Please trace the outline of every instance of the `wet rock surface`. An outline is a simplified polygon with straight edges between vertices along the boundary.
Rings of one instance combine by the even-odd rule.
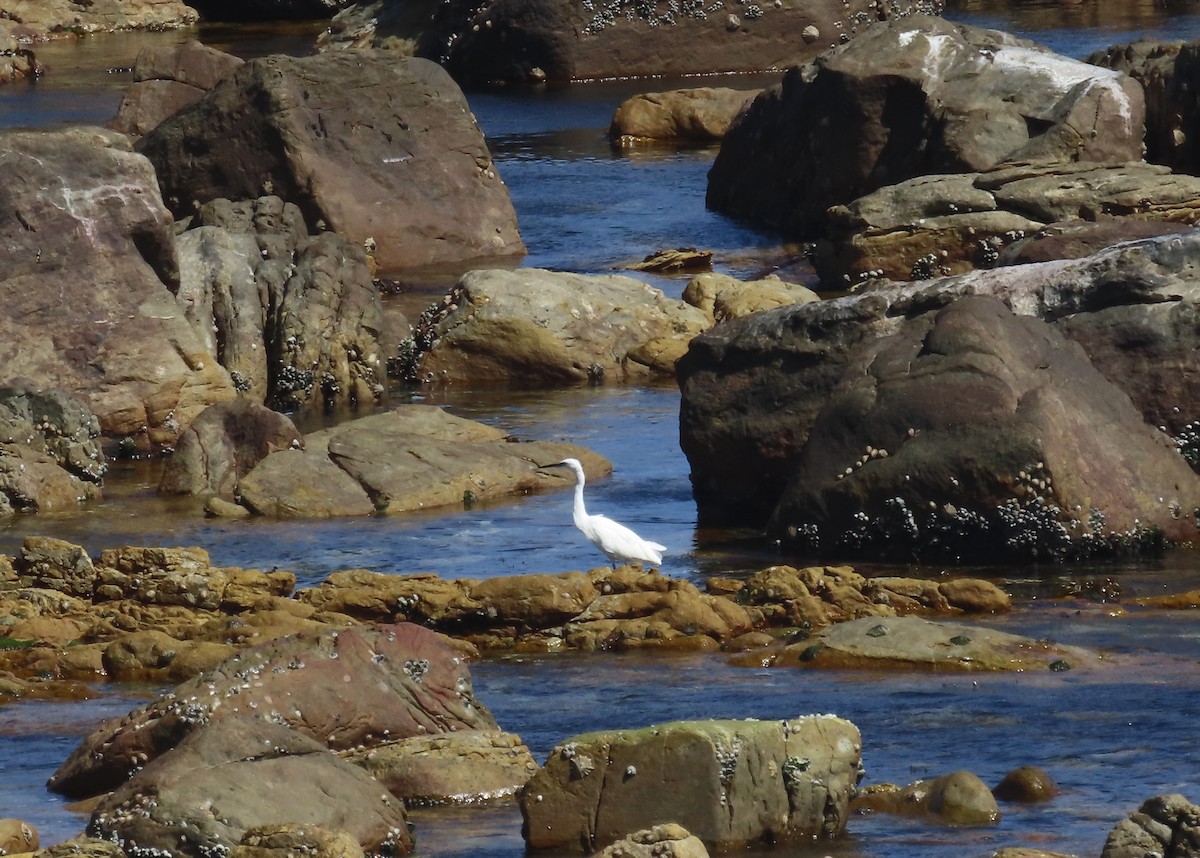
[[[136,144],[155,164],[166,201],[177,213],[190,214],[194,204],[221,198],[244,200],[271,193],[299,207],[310,229],[328,229],[361,246],[367,246],[381,269],[391,270],[524,253],[511,202],[460,90],[437,64],[378,51],[354,51],[305,58],[269,57],[247,62],[205,96],[160,125]]]
[[[824,230],[826,208],[847,203],[879,188],[928,174],[989,170],[1001,164],[1029,161],[1122,163],[1141,159],[1144,104],[1140,87],[1128,77],[1060,56],[1003,33],[918,16],[873,25],[847,44],[787,73],[782,83],[761,94],[727,133],[709,177],[708,206],[724,213],[749,218],[793,236],[810,237]]]
[[[80,400],[59,391],[34,391],[20,388],[0,387],[0,514],[29,511],[62,511],[100,496],[100,482],[109,467],[99,440],[100,428],[98,420]]]
[[[892,784],[872,785],[852,802],[855,811],[885,812],[897,815],[924,817],[937,820],[940,824],[952,826],[990,826],[998,824],[1001,818],[1001,812],[992,794],[976,774],[961,770],[934,778],[918,781],[903,787]]]
[[[251,828],[299,819],[322,828],[348,832],[364,851],[382,855],[403,854],[412,849],[403,804],[361,769],[342,760],[318,742],[284,726],[251,719],[234,719],[208,725],[187,736],[169,752],[142,767],[125,783],[99,801],[86,830],[90,836],[114,840],[127,852],[154,849],[173,855],[201,858],[233,848]],[[285,790],[263,788],[269,784],[288,785]]]
[[[767,838],[779,841],[836,835],[844,828],[850,799],[859,779],[861,739],[854,725],[833,716],[809,716],[779,722],[737,721],[678,722],[637,730],[600,732],[576,736],[555,747],[543,767],[519,794],[528,847],[594,851],[640,829],[675,820],[707,845],[716,848],[740,848]]]
[[[855,352],[864,358],[861,368],[881,370],[888,361],[878,338],[895,336],[919,316],[933,322],[937,311],[963,295],[990,294],[1020,313],[1040,316],[1080,343],[1115,386],[1129,395],[1145,420],[1176,432],[1189,417],[1172,411],[1177,402],[1190,401],[1186,375],[1168,368],[1186,366],[1191,354],[1189,335],[1179,321],[1191,315],[1193,235],[1189,234],[1122,245],[1083,260],[1016,267],[934,280],[924,286],[880,288],[844,298],[772,311],[723,325],[695,339],[679,367],[682,391],[681,440],[693,469],[693,483],[703,518],[764,522],[773,512],[789,482],[786,462],[798,459],[818,421],[886,407],[882,401],[856,400],[851,388],[840,388]],[[862,446],[846,449],[811,476],[829,486],[824,516],[838,496],[871,471],[890,472],[903,445],[921,440],[920,427],[897,413],[896,443],[862,437]],[[1021,504],[1041,498],[1069,514],[1077,503],[1086,517],[1093,506],[1108,517],[1104,504],[1091,502],[1091,484],[1073,502],[1058,502],[1036,483],[1034,492],[1016,487],[1050,477],[1055,493],[1061,489],[1059,475],[1027,467],[1047,460],[1039,453],[1029,462],[1015,463],[996,485]],[[1061,390],[1060,404],[1043,413],[1065,427],[1082,416],[1081,407],[1124,410],[1120,397],[1099,381],[1076,389],[1073,376]],[[1192,508],[1184,499],[1194,480],[1176,473],[1146,495],[1152,508],[1160,497],[1177,497],[1178,511],[1164,499],[1163,516],[1142,518],[1178,540],[1190,537],[1183,526]],[[930,500],[944,514],[946,502],[959,509],[953,479],[963,484],[976,478],[948,467],[943,473],[949,494],[903,501],[915,520],[928,514]],[[1126,429],[1146,443],[1149,458],[1173,473],[1178,468],[1148,427],[1134,428],[1126,411]],[[1052,363],[1013,364],[1026,367],[1029,394],[1042,389],[1038,377],[1058,360],[1079,361],[1062,344],[1052,346]],[[894,486],[934,475],[954,459],[948,448],[919,469],[899,470]],[[1116,508],[1127,509],[1125,526],[1107,518],[1119,531],[1138,516],[1135,482],[1113,485]],[[930,374],[913,372],[907,358],[895,367],[902,386],[928,383]],[[952,362],[932,347],[911,353],[914,362],[947,368]],[[1140,470],[1120,440],[1110,464]],[[967,359],[974,351],[955,335],[943,345]],[[1012,416],[1036,413],[1025,409],[1050,406],[1040,391]],[[1050,349],[1051,333],[1030,328],[1020,336],[1040,338]],[[977,404],[985,410],[999,406],[993,397]],[[893,521],[900,534],[907,526],[907,515]],[[966,399],[937,406],[967,408]],[[737,415],[712,423],[708,414]],[[904,492],[875,496],[881,503]],[[999,314],[1007,325],[1028,326]],[[787,371],[775,360],[787,353]],[[784,528],[798,522],[775,519]],[[993,378],[1010,377],[1007,368]]]
[[[429,311],[414,332],[413,378],[422,381],[503,383],[531,387],[605,379],[632,380],[673,373],[674,359],[684,352],[688,340],[707,326],[703,315],[682,302],[669,299],[662,292],[638,280],[621,275],[585,275],[533,269],[473,271],[463,276],[445,299]]]
[[[47,132],[10,132],[0,136],[0,167],[17,179],[0,187],[0,233],[9,252],[0,284],[0,363],[5,367],[1,381],[41,389],[61,389],[81,399],[95,415],[104,434],[146,451],[172,445],[182,429],[209,404],[233,398],[234,390],[228,375],[191,331],[172,293],[179,276],[170,216],[162,203],[150,161],[130,151],[125,137],[98,128]]]
[[[433,4],[380,0],[360,3],[335,17],[325,46],[387,47],[442,61],[457,79],[472,87],[497,82],[553,82],[627,76],[669,75],[776,70],[807,61],[825,49],[850,40],[871,21],[907,16],[916,11],[940,12],[941,3],[813,0],[789,5],[754,4],[740,5],[658,2],[639,4],[619,0],[591,3],[565,3],[560,0],[503,0],[482,9],[467,3],[453,3],[435,8]]]

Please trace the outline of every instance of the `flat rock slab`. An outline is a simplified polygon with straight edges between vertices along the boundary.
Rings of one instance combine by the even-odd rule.
[[[711,721],[677,722],[638,730],[597,732],[576,736],[555,748],[543,768],[520,793],[524,836],[528,847],[594,851],[639,830],[675,820],[711,848],[741,848],[768,838],[782,841],[840,834],[845,824],[849,798],[859,779],[861,740],[855,725],[836,717],[815,715],[782,721]]]
[[[866,618],[835,624],[824,630],[813,640],[790,645],[775,663],[821,667],[850,667],[944,669],[949,668],[967,671],[1002,671],[1060,670],[1100,664],[1099,656],[1077,648],[1060,646],[1022,636],[971,625],[931,621],[914,617]]]
[[[199,100],[172,116],[139,141],[138,148],[154,162],[166,201],[177,212],[192,213],[195,204],[221,198],[244,201],[270,192],[301,207],[310,228],[331,229],[356,244],[369,246],[381,270],[394,270],[524,253],[512,204],[461,91],[442,68],[427,60],[407,58],[390,51],[353,51],[303,58],[274,56],[248,61]]]
[[[254,720],[226,720],[208,725],[190,735],[171,751],[148,764],[123,785],[100,800],[88,825],[88,835],[115,840],[126,850],[198,858],[221,854],[238,844],[249,829],[273,823],[294,822],[347,831],[363,849],[373,854],[390,855],[407,853],[412,847],[403,804],[360,768],[342,760],[318,742],[280,725]]]
[[[293,635],[244,650],[218,666],[176,687],[174,691],[124,717],[105,723],[85,739],[50,779],[50,788],[72,796],[92,795],[120,784],[140,766],[171,749],[193,731],[209,723],[230,719],[263,719],[290,726],[335,750],[397,738],[461,729],[498,729],[489,711],[474,699],[467,667],[442,636],[410,624],[359,627]]]
[[[1128,238],[1136,238],[1135,229],[1150,230],[1161,223],[1160,232],[1178,231],[1200,220],[1200,178],[1172,173],[1168,168],[1139,162],[1115,166],[1092,163],[1021,165],[986,172],[925,176],[888,186],[828,212],[829,235],[818,243],[813,263],[826,284],[855,284],[868,277],[914,280],[990,267],[999,261],[1004,248],[1063,222],[1107,220],[1130,223]],[[1118,234],[1108,244],[1122,240]]]
[[[260,514],[281,517],[313,517],[404,512],[466,504],[566,486],[570,481],[558,471],[538,468],[568,457],[580,458],[591,477],[610,473],[612,464],[600,456],[576,445],[542,441],[513,442],[502,430],[452,416],[435,407],[409,405],[306,436],[304,450],[287,450],[271,453],[239,482],[237,491],[245,505]]]

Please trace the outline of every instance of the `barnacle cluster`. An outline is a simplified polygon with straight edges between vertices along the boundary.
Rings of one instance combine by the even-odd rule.
[[[1111,530],[1101,510],[1063,509],[1055,498],[1053,479],[1044,462],[1035,462],[1019,470],[1010,482],[1011,495],[988,508],[971,508],[962,503],[928,499],[919,501],[900,495],[886,498],[869,510],[857,510],[838,523],[797,522],[785,528],[786,545],[802,552],[832,551],[861,556],[901,556],[955,562],[1001,557],[1017,560],[1069,561],[1099,556],[1157,554],[1166,546],[1161,531],[1137,522],[1127,529]],[[838,481],[861,467],[861,461],[835,476]]]

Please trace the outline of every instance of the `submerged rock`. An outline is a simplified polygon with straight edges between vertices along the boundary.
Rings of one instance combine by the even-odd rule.
[[[762,93],[728,130],[710,174],[707,198],[709,207],[774,227],[791,236],[809,237],[824,230],[828,207],[848,203],[876,189],[927,174],[989,170],[1001,164],[1031,161],[1123,163],[1141,158],[1144,108],[1141,88],[1127,76],[1071,60],[1004,33],[956,24],[938,18],[915,16],[871,26],[850,41],[805,66],[791,69],[780,84]]]
[[[299,206],[310,229],[330,229],[356,245],[368,247],[380,268],[394,270],[524,253],[512,204],[461,91],[437,64],[378,51],[355,51],[303,58],[276,56],[249,61],[196,102],[177,113],[139,141],[137,147],[154,162],[167,204],[181,216],[214,199],[247,200],[271,193]]]
[[[742,848],[765,840],[776,842],[835,836],[845,828],[849,801],[860,776],[861,738],[853,723],[831,716],[814,715],[782,721],[683,721],[635,730],[608,731],[578,735],[552,749],[546,764],[519,794],[527,847],[595,851],[639,830],[674,821],[714,849]]]
[[[982,627],[910,617],[899,617],[883,620],[868,617],[839,623],[830,626],[812,639],[789,645],[770,661],[773,666],[798,666],[836,668],[899,668],[932,670],[995,671],[1062,670],[1099,663],[1099,657],[1077,648],[1067,647]]]
[[[979,777],[972,772],[961,770],[930,779],[917,781],[904,787],[888,784],[869,787],[852,802],[853,810],[886,812],[897,815],[922,817],[952,826],[991,826],[999,823],[1001,814],[994,797]]]

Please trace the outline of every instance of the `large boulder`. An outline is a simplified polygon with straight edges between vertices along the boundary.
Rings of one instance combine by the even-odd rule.
[[[1036,161],[1124,163],[1141,159],[1144,108],[1141,88],[1128,76],[1065,58],[1006,34],[921,16],[875,24],[845,45],[788,72],[783,81],[760,95],[727,133],[709,176],[707,204],[718,211],[754,220],[795,236],[817,235],[825,226],[825,211],[884,186],[927,174],[989,170],[1004,162]]]
[[[829,208],[827,237],[817,242],[814,264],[825,283],[840,288],[871,278],[914,280],[1003,264],[1008,247],[1056,230],[1067,223],[1090,223],[1089,239],[1095,251],[1127,239],[1181,231],[1200,220],[1200,178],[1173,173],[1165,167],[1137,162],[1117,166],[1089,163],[1019,165],[980,173],[923,176],[881,188],[850,203]],[[1083,256],[1087,252],[1065,252],[1054,259]],[[1079,236],[1084,231],[1077,225],[1072,231]]]
[[[497,730],[492,714],[474,698],[468,669],[454,649],[438,634],[410,624],[357,627],[299,634],[247,648],[212,670],[186,681],[171,692],[121,718],[104,723],[86,738],[50,778],[50,789],[72,796],[94,795],[121,784],[136,768],[162,755],[203,725],[228,720],[263,719],[292,728],[335,750],[422,734],[474,729]]]
[[[273,195],[240,203],[219,198],[201,207],[192,226],[177,239],[181,275],[178,294],[196,331],[227,370],[240,392],[285,411],[316,403],[331,408],[340,404],[363,404],[382,398],[387,370],[381,352],[382,304],[364,249],[331,232],[310,235],[299,208]]]
[[[165,47],[153,46],[144,48],[139,52],[133,70],[134,82],[124,94],[116,116],[108,125],[114,129],[133,136],[143,135],[183,107],[195,101],[244,62],[239,58],[193,40],[178,46]]]
[[[576,736],[554,748],[545,764],[520,793],[524,837],[528,847],[596,851],[633,832],[674,820],[712,848],[735,849],[766,841],[802,840],[840,834],[846,825],[849,801],[860,776],[861,739],[855,725],[831,715],[815,715],[780,721],[712,721],[678,722],[635,730],[609,731]]]
[[[991,294],[1019,313],[1043,316],[1080,343],[1151,424],[1177,431],[1195,417],[1184,409],[1195,395],[1189,386],[1194,349],[1190,330],[1197,292],[1192,272],[1200,238],[1195,233],[1122,245],[1081,260],[1012,267],[872,291],[818,303],[788,307],[728,322],[697,338],[681,364],[681,441],[691,463],[694,489],[704,520],[764,523],[777,506],[816,421],[843,382],[852,382],[850,353],[864,358],[872,348],[881,356],[873,372],[893,365],[901,388],[920,379],[876,340],[909,331],[888,341],[896,345],[906,336],[923,338],[938,309],[965,295]],[[867,437],[854,428],[846,442],[860,444],[818,467],[812,479],[829,481],[829,498],[842,495],[869,473],[891,472],[891,456],[913,441],[915,454],[925,442],[906,410],[887,438]],[[1163,529],[1183,539],[1193,507],[1184,500],[1192,483],[1183,475],[1155,487],[1136,479],[1123,489],[1101,475],[1098,485],[1131,496],[1145,490],[1154,509],[1160,496],[1169,514],[1173,497],[1181,503]],[[911,513],[922,516],[931,500],[942,510],[962,493],[948,480],[969,484],[972,473],[953,473],[945,461],[928,471],[898,471],[896,479],[943,481],[947,494],[904,503]],[[1079,503],[1086,518],[1090,502],[1080,497],[1068,503],[1055,500],[1066,485],[1053,475],[1050,493],[1030,481],[1046,480],[1025,466],[1047,461],[1040,453],[1030,462],[1013,463],[1009,492],[1022,482],[1025,501],[1041,497],[1067,511]],[[1093,409],[1116,409],[1123,396],[1100,385],[1091,369]],[[1024,367],[1030,395],[1042,387],[1034,381],[1046,370],[1021,358],[1013,368]],[[940,347],[953,347],[962,361],[984,360],[985,350],[973,357],[966,341],[952,337]],[[1000,390],[1011,385],[1005,374],[989,371],[975,380]],[[937,353],[917,351],[911,358],[931,368],[950,363]],[[932,412],[950,410],[969,415],[971,403],[950,401],[933,405]],[[1142,469],[1120,451],[1124,441],[1116,444],[1114,466]],[[825,418],[833,425],[851,412],[829,408]],[[992,320],[1016,331],[1023,326],[999,313]],[[1067,359],[1071,351],[1059,345],[1051,349],[1055,361]],[[983,414],[1001,407],[995,400],[979,401]],[[1021,409],[1049,403],[1040,392]],[[1156,448],[1141,426],[1133,435]],[[852,406],[854,395],[841,395],[842,408]],[[1084,462],[1069,467],[1080,474],[1092,466]],[[872,407],[864,397],[858,407],[864,416]],[[1122,500],[1130,520],[1140,514]],[[1157,513],[1142,519],[1144,524],[1161,521]],[[994,342],[986,348],[997,354],[1005,348]],[[876,415],[891,406],[879,401]],[[1160,465],[1175,469],[1159,453]],[[1044,332],[1034,336],[1051,346]],[[906,315],[927,320],[903,322]]]
[[[1094,667],[1102,664],[1102,657],[1089,651],[1055,644],[980,626],[904,617],[882,619],[865,617],[835,624],[825,629],[812,639],[790,644],[770,657],[770,665],[843,670],[849,668],[874,670],[977,671],[1061,671],[1078,667]],[[980,786],[994,809],[995,804],[988,788]]]
[[[571,3],[560,0],[501,0],[482,6],[466,2],[377,0],[361,3],[337,15],[323,44],[387,47],[444,62],[456,79],[473,86],[503,81],[514,82],[566,81],[609,77],[673,75],[776,70],[807,61],[827,49],[850,40],[870,22],[921,10],[937,14],[941,2],[849,0],[813,0],[784,4],[655,0],[646,3],[629,0]]]
[[[171,218],[160,197],[153,167],[147,159],[131,151],[124,136],[97,128],[35,133],[11,132],[0,136],[0,171],[11,178],[0,185],[0,234],[7,260],[0,277],[0,382],[66,390],[88,404],[105,435],[125,439],[143,450],[172,445],[181,432],[206,406],[235,396],[230,378],[192,331],[172,293],[179,278]]]
[[[417,355],[413,371],[414,380],[495,383],[532,387],[614,378],[618,380],[674,373],[674,360],[683,353],[689,340],[710,324],[701,312],[634,278],[620,275],[586,275],[533,269],[472,271],[464,275],[441,304],[435,306],[413,333]]]
[[[325,228],[371,250],[380,268],[391,270],[524,253],[512,205],[462,93],[442,68],[430,62],[381,51],[354,51],[302,58],[275,56],[249,61],[198,101],[180,111],[137,142],[138,148],[154,162],[167,204],[177,213],[190,214],[196,206],[221,197],[240,201],[271,193],[298,205],[311,228]]]
[[[1188,541],[1197,531],[1191,512],[1200,508],[1200,482],[1168,437],[1145,423],[1130,401],[1088,361],[1082,349],[1042,320],[1014,314],[993,297],[964,297],[940,310],[906,319],[892,332],[850,349],[839,384],[821,407],[770,520],[770,531],[800,546],[862,553],[912,551],[950,557],[1064,557],[1097,549],[1110,540],[1137,542],[1155,530],[1173,541]]]
[[[87,827],[88,835],[117,841],[125,851],[200,858],[227,853],[250,830],[267,824],[291,822],[347,831],[367,853],[399,856],[412,850],[403,803],[361,769],[340,759],[318,742],[284,726],[259,720],[226,720],[200,728],[182,740],[176,748],[143,766],[124,784],[98,802]]]

